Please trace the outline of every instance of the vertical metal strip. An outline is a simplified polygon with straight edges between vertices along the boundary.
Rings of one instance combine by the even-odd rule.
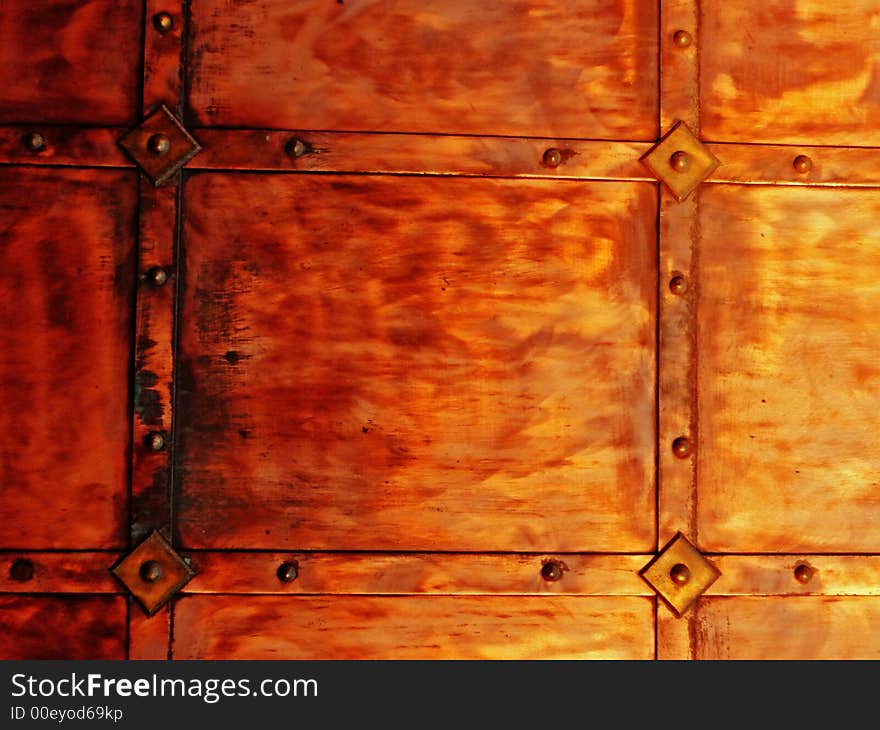
[[[696,381],[695,273],[694,262],[698,190],[680,204],[661,184],[659,220],[659,242],[658,469],[658,538],[661,546],[680,531],[696,542],[696,485],[695,470],[697,446]],[[683,121],[699,137],[698,67],[699,63],[698,0],[661,0],[660,39],[660,108],[661,134],[665,134],[677,120]],[[686,659],[692,657],[692,613],[678,620],[661,604],[657,612],[657,659]],[[673,444],[679,438],[686,438],[690,447],[674,453]]]
[[[177,215],[177,193],[173,181],[157,189],[142,175],[140,189],[134,380],[134,398],[130,532],[132,545],[137,544],[155,528],[171,541],[172,535],[171,447],[173,427],[173,338],[177,263],[174,256]],[[181,49],[185,27],[181,0],[144,0],[143,107],[145,117],[162,102],[172,109],[179,108],[181,97]],[[169,611],[165,609],[148,619],[138,605],[132,604],[129,613],[129,659],[165,659],[168,653],[170,630]]]

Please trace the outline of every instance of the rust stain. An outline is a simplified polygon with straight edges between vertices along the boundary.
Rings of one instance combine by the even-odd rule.
[[[5,0],[0,18],[0,45],[3,49],[4,61],[0,70],[4,99],[0,115],[0,122],[39,121],[45,123],[130,124],[136,119],[139,103],[140,44],[143,3],[139,0],[91,0],[87,2],[71,2],[67,0],[49,0],[37,4],[21,0]]]
[[[876,80],[880,59],[880,12],[869,3],[847,3],[828,13],[826,5],[818,0],[748,0],[737,5],[708,3],[701,5],[700,75],[701,121],[704,137],[720,141],[752,141],[833,145],[876,145],[880,139],[880,99]]]
[[[477,4],[465,0],[380,2],[371,0],[341,6],[321,0],[261,0],[257,3],[232,4],[217,1],[193,3],[191,40],[187,66],[192,69],[191,117],[201,125],[365,131],[525,135],[553,137],[654,140],[657,126],[657,3],[638,0],[575,0],[563,4],[528,0],[513,3]],[[297,98],[295,106],[277,103],[282,97]]]
[[[650,252],[657,201],[650,184],[594,185],[586,202],[581,189],[556,183],[338,177],[328,179],[194,175],[187,184],[188,210],[179,378],[180,416],[187,426],[178,430],[181,531],[186,545],[331,547],[497,549],[508,545],[552,551],[600,546],[631,550],[649,546],[652,518],[644,506],[651,503],[656,256]],[[256,500],[262,505],[259,524],[249,516]],[[233,212],[246,199],[251,215]]]

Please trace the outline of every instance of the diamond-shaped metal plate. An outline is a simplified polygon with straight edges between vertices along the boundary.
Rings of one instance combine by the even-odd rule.
[[[188,564],[181,558],[158,532],[153,531],[143,542],[114,566],[111,570],[143,607],[148,615],[152,615],[192,578],[195,574]]]
[[[689,608],[717,579],[722,573],[708,560],[679,532],[640,573],[643,579],[656,591],[677,617],[681,617]],[[682,581],[684,574],[688,579]]]
[[[120,145],[134,161],[150,178],[157,187],[167,180],[188,161],[194,157],[202,148],[164,104],[137,127],[129,132],[118,141]]]
[[[672,128],[641,160],[656,178],[666,185],[678,201],[682,201],[721,163],[699,139],[695,137],[684,122],[678,120]],[[679,164],[678,168],[673,161],[674,154]]]

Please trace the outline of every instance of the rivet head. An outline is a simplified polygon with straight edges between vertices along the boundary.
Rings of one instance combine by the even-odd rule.
[[[163,286],[167,281],[168,276],[165,269],[161,267],[155,267],[148,272],[147,275],[148,280],[155,286]]]
[[[543,164],[548,167],[554,168],[559,166],[562,162],[562,154],[560,150],[556,148],[549,148],[544,152],[543,159]]]
[[[284,583],[289,583],[295,581],[298,576],[298,564],[294,561],[289,561],[281,564],[277,570],[277,576],[280,581]]]
[[[159,432],[153,432],[148,435],[148,443],[151,450],[157,452],[162,451],[166,445],[165,436]]]
[[[549,560],[543,564],[541,571],[541,575],[543,579],[549,582],[554,582],[560,580],[563,576],[563,569],[561,563],[556,560]]]
[[[163,577],[163,570],[161,564],[154,560],[147,560],[140,567],[139,573],[142,580],[148,583],[154,583]]]
[[[159,133],[151,136],[147,142],[147,148],[150,153],[156,156],[162,156],[168,153],[171,148],[171,141],[167,135]]]
[[[794,570],[794,576],[797,581],[802,584],[808,583],[811,579],[815,571],[809,565],[803,564],[798,564]]]
[[[25,148],[32,152],[37,152],[45,148],[45,138],[40,134],[36,132],[30,132],[24,136],[23,141]]]
[[[680,48],[688,48],[692,43],[692,37],[690,33],[684,30],[677,30],[673,36],[673,41],[676,46]]]
[[[306,143],[302,140],[298,138],[293,138],[287,142],[286,148],[287,154],[297,158],[305,155],[308,150]]]
[[[676,275],[671,278],[669,282],[669,288],[672,293],[679,296],[684,294],[687,289],[687,282],[684,276]]]
[[[172,29],[174,25],[173,17],[167,12],[159,12],[153,16],[153,24],[156,30],[163,34],[166,33]]]
[[[671,155],[669,162],[672,169],[678,172],[684,172],[689,168],[690,159],[687,153],[683,151],[677,151]]]
[[[690,456],[692,452],[692,445],[689,439],[685,437],[677,437],[672,444],[672,449],[673,453],[676,457],[684,459]]]
[[[676,584],[681,586],[687,584],[691,577],[691,572],[687,565],[682,563],[678,563],[673,565],[669,573],[670,579]]]
[[[794,169],[799,173],[806,173],[810,171],[812,167],[812,161],[807,155],[798,155],[793,162]]]
[[[25,582],[30,580],[33,578],[34,570],[34,566],[31,560],[21,558],[15,560],[12,564],[10,570],[10,575],[13,580],[21,582]]]

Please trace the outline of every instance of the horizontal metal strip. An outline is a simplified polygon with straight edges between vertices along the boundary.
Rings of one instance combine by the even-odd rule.
[[[127,593],[126,589],[108,571],[122,553],[102,551],[89,552],[41,551],[3,551],[0,555],[0,593]]]
[[[540,177],[586,179],[654,180],[638,160],[652,146],[647,143],[509,138],[353,133],[260,131],[200,129],[193,132],[205,149],[188,167],[195,169],[385,173],[491,176],[496,177]]]
[[[9,164],[104,167],[134,167],[134,164],[117,144],[118,139],[126,133],[126,129],[109,127],[80,127],[70,126],[17,125],[13,126],[0,126],[0,163]]]
[[[547,594],[648,596],[653,593],[637,574],[651,556],[635,555],[599,555],[445,554],[292,553],[244,553],[201,552],[190,554],[197,576],[183,589],[185,593],[297,594],[479,594],[537,595]],[[279,567],[286,563],[295,564],[296,578],[287,583],[279,579]],[[553,567],[544,568],[550,561],[562,571],[558,580],[548,580],[541,571],[553,578]]]
[[[880,185],[880,149],[812,146],[800,146],[752,144],[708,143],[709,150],[721,160],[721,165],[707,178],[707,182],[724,183],[749,183],[833,187],[837,186],[854,187],[871,187]]]
[[[190,170],[294,172],[328,172],[448,175],[574,179],[655,181],[638,159],[653,146],[644,142],[592,140],[557,140],[497,137],[198,128],[191,130],[205,149],[186,166]],[[706,143],[722,164],[708,177],[707,182],[860,187],[880,186],[880,149],[873,148],[724,143]],[[134,164],[116,143],[127,132],[124,128],[26,125],[0,125],[0,164],[18,164],[105,167],[130,167]]]
[[[762,595],[794,595],[873,596],[880,595],[880,556],[852,555],[734,555],[713,556],[708,558],[720,569],[721,575],[705,594],[713,596]]]
[[[539,595],[650,596],[654,594],[638,574],[652,555],[407,553],[291,552],[231,551],[181,551],[198,573],[182,592],[188,594],[318,594],[403,595],[424,594],[457,595]],[[880,555],[727,555],[708,555],[722,575],[707,591],[708,596],[784,595],[880,596]],[[1,551],[0,556],[0,593],[126,593],[124,589],[108,570],[122,554],[104,551]],[[293,564],[294,569],[287,568],[288,583],[278,577],[283,564]],[[562,571],[558,580],[549,580],[554,574],[548,563],[556,563]]]

